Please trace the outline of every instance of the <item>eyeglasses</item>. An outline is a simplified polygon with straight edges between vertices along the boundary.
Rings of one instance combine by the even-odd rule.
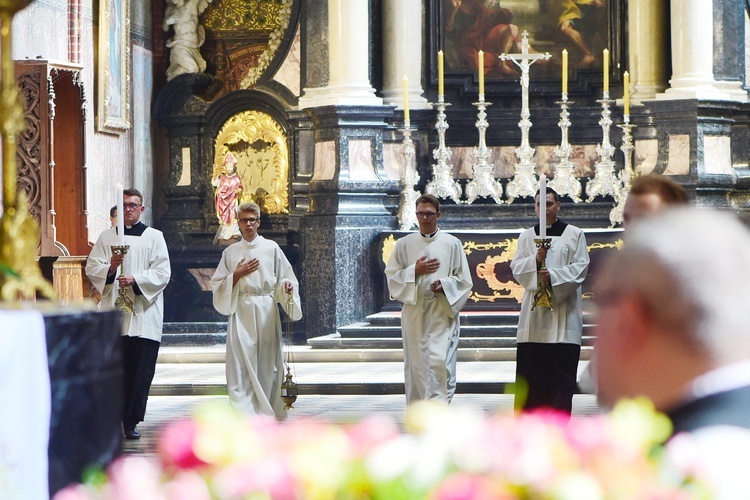
[[[135,210],[140,207],[142,206],[142,204],[130,203],[126,203],[122,206],[127,210]]]
[[[431,219],[437,215],[437,212],[421,212],[419,211],[415,214],[419,217],[427,219]]]
[[[245,224],[249,224],[253,225],[260,221],[256,218],[241,218],[240,217],[239,222]]]

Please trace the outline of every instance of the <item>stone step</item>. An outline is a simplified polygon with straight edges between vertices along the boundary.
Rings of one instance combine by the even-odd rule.
[[[295,381],[298,385],[300,395],[373,395],[404,394],[403,362],[385,361],[380,363],[357,362],[295,363],[291,365]],[[157,367],[155,377],[151,387],[150,396],[202,396],[227,394],[224,364],[172,363],[159,363]],[[492,361],[476,362],[459,360],[457,368],[457,392],[463,394],[501,394],[507,391],[515,376],[515,363],[511,361]],[[579,375],[586,365],[585,361],[579,364]]]
[[[403,351],[400,342],[397,347],[380,349],[369,348],[351,348],[341,349],[333,348],[317,349],[310,346],[294,346],[291,352],[291,359],[297,363],[317,363],[362,362],[372,363],[391,362],[403,362]],[[223,364],[225,360],[225,345],[220,345],[208,346],[187,347],[181,346],[161,346],[158,357],[157,363],[162,364],[218,363]],[[516,350],[514,346],[499,348],[481,348],[459,347],[458,354],[458,362],[469,362],[516,361]],[[592,349],[590,345],[584,344],[581,354],[581,360],[588,360]]]
[[[337,331],[342,337],[351,338],[363,338],[367,337],[382,338],[386,338],[401,337],[401,330],[400,323],[393,325],[375,325],[365,322],[351,324],[338,328]],[[467,325],[461,324],[461,337],[516,337],[517,325]]]
[[[339,333],[308,339],[308,344],[315,349],[359,349],[363,348],[396,349],[402,348],[402,341],[399,331],[398,335],[371,337],[357,336],[353,337],[345,336]],[[462,327],[459,349],[464,348],[476,349],[480,348],[487,349],[515,349],[516,343],[515,335],[511,336],[494,336],[490,337],[484,336],[465,336]],[[594,340],[593,336],[583,336],[582,345],[587,346],[593,345]]]

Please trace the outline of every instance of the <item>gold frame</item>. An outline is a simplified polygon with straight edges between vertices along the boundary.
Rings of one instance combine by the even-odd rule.
[[[130,100],[130,26],[129,12],[130,0],[99,0],[98,67],[97,126],[99,132],[121,134],[130,129],[131,125],[130,116],[131,109]]]

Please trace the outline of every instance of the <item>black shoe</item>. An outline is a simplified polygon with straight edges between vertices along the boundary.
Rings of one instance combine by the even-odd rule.
[[[131,427],[133,428],[124,428],[124,434],[126,439],[131,440],[135,440],[140,439],[141,435],[136,426]]]

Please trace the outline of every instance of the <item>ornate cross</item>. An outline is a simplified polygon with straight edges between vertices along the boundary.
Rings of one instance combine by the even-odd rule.
[[[529,53],[528,33],[524,30],[522,37],[520,54],[502,54],[498,57],[503,61],[512,60],[521,70],[522,102],[521,120],[518,125],[522,131],[522,143],[515,151],[519,161],[515,166],[515,175],[508,184],[506,191],[509,203],[516,198],[535,195],[536,189],[536,183],[533,175],[534,165],[531,161],[536,151],[529,146],[529,130],[532,125],[529,119],[530,115],[528,102],[529,82],[529,68],[535,62],[542,59],[547,60],[551,58],[550,53]]]

